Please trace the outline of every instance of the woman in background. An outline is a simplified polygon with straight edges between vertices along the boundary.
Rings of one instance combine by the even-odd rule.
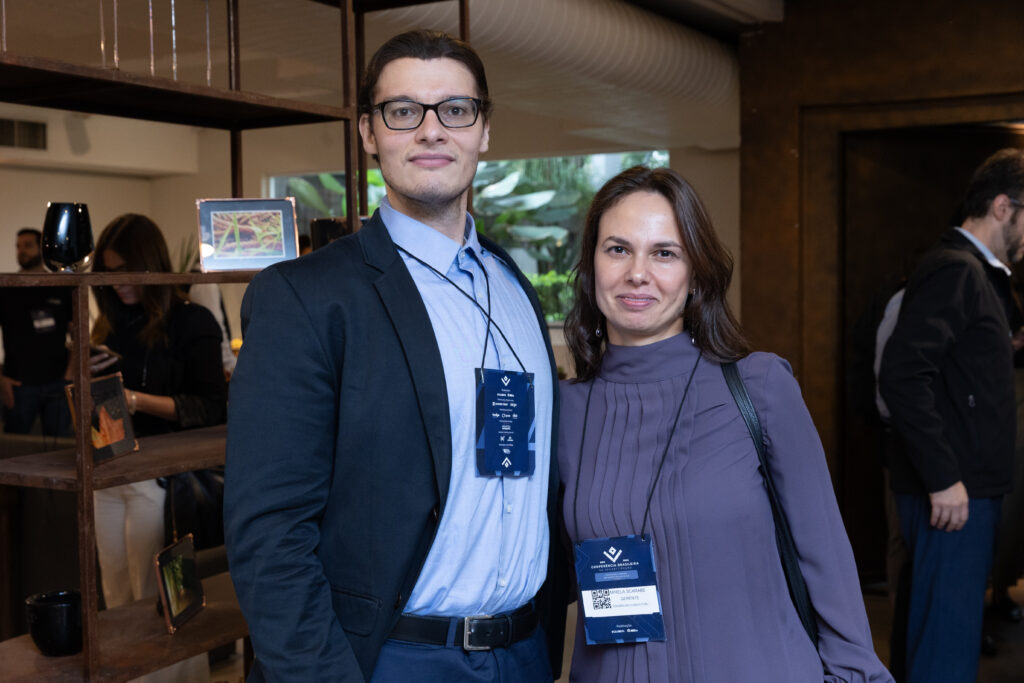
[[[90,358],[94,373],[122,372],[127,403],[137,437],[223,423],[226,416],[227,388],[221,362],[221,332],[209,310],[190,303],[176,286],[125,284],[94,289],[99,312],[92,331],[92,343],[101,350]],[[165,488],[159,480],[146,480],[94,492],[97,548],[105,603],[110,608],[157,595],[153,557],[165,544]],[[172,272],[167,245],[157,225],[145,216],[125,213],[106,226],[96,244],[94,272]],[[205,654],[151,675],[145,680],[206,680],[209,674]]]
[[[600,540],[594,564],[600,563],[600,548],[609,547],[610,560],[630,535],[652,545],[664,640],[587,645],[584,613],[611,607],[594,592],[592,605],[580,603],[571,675],[573,681],[766,681],[796,683],[892,681],[873,649],[853,556],[836,503],[822,447],[788,363],[770,353],[752,353],[725,301],[733,261],[718,241],[702,203],[690,185],[672,170],[635,167],[616,176],[597,193],[587,216],[575,278],[575,303],[566,323],[566,337],[575,362],[577,380],[563,383],[558,457],[566,493],[562,512],[578,558],[584,541]],[[724,378],[720,364],[736,361],[764,431],[769,463],[793,536],[818,623],[818,643],[812,642],[790,598],[777,547],[773,519],[754,444]]]

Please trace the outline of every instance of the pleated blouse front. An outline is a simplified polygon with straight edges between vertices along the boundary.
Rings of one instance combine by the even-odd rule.
[[[817,652],[804,631],[789,596],[776,547],[772,517],[753,444],[716,362],[701,357],[688,336],[681,335],[643,347],[608,347],[598,378],[588,383],[563,383],[558,457],[566,490],[563,512],[571,541],[641,533],[651,485],[668,440],[668,454],[651,500],[646,532],[652,534],[667,641],[599,647],[585,643],[581,608],[570,680],[592,682],[672,681],[730,683],[746,680],[794,683],[830,681],[889,681],[890,677],[874,654],[853,559],[836,503],[820,442],[787,363],[772,354],[755,353],[740,362],[740,370],[765,430],[771,464],[794,534],[822,633]],[[695,372],[687,397],[679,408],[691,370]]]

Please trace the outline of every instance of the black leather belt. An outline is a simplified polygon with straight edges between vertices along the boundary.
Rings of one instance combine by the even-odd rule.
[[[420,616],[403,614],[390,634],[389,638],[410,642],[440,645],[447,645],[450,627],[455,626],[454,644],[462,646],[466,651],[483,650],[504,647],[525,639],[533,634],[538,624],[538,616],[531,602],[513,611],[497,615],[483,615],[467,617],[442,617]]]

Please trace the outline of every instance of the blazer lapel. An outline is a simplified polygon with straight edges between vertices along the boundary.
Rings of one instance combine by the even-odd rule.
[[[390,238],[378,211],[357,234],[367,264],[381,271],[374,284],[403,348],[416,394],[434,465],[441,512],[443,512],[449,489],[452,461],[451,429],[446,385],[440,353],[429,317],[415,284]]]

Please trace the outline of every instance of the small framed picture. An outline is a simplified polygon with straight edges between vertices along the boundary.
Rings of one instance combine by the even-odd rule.
[[[100,463],[118,456],[133,452],[139,449],[126,401],[121,372],[109,375],[93,378],[90,387],[93,403],[93,413],[91,421],[91,435],[94,463]],[[65,388],[75,429],[78,429],[74,385],[69,383]]]
[[[206,606],[205,594],[197,572],[195,551],[192,534],[188,534],[179,541],[163,549],[156,555],[154,560],[159,588],[160,603],[168,631],[172,636],[180,626]]]
[[[197,204],[200,244],[200,262],[203,272],[231,270],[257,270],[283,260],[296,258],[298,254],[298,233],[296,227],[295,200],[291,196],[281,199],[198,199]]]

